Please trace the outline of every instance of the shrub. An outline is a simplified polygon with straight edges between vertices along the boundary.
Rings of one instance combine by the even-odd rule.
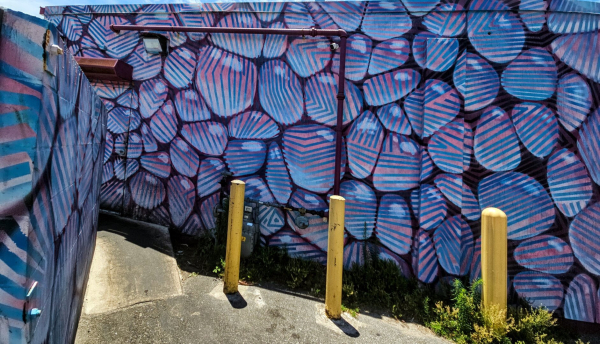
[[[523,344],[558,344],[556,329],[557,325],[552,313],[542,308],[533,309],[527,306],[513,306],[506,309],[501,309],[496,306],[492,306],[486,309],[481,306],[480,287],[481,281],[477,281],[467,288],[457,279],[453,286],[453,297],[449,305],[438,301],[434,310],[434,319],[426,324],[437,334],[455,341],[460,344],[480,343],[499,344],[508,344],[512,343]]]

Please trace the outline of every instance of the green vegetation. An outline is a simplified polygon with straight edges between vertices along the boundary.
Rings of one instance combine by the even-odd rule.
[[[472,284],[456,279],[453,285],[442,285],[437,288],[403,276],[394,262],[380,259],[368,249],[375,245],[365,245],[365,261],[363,265],[354,265],[351,269],[344,271],[342,296],[343,310],[356,317],[360,307],[387,313],[401,320],[418,322],[427,326],[439,335],[461,344],[479,343],[556,344],[562,341],[572,342],[564,328],[559,329],[553,314],[543,309],[532,309],[522,300],[509,300],[520,306],[512,306],[506,311],[495,309],[482,310],[479,281]],[[307,292],[317,297],[323,297],[325,292],[326,267],[318,262],[289,257],[286,250],[271,247],[257,247],[250,258],[241,260],[240,279],[247,283],[271,282],[293,289]],[[202,274],[220,277],[224,274],[226,229],[227,216],[225,212],[220,214],[215,231],[198,239],[196,247],[186,259],[189,267]]]

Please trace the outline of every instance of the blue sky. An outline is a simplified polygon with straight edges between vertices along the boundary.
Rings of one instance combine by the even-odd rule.
[[[156,1],[142,0],[65,0],[3,0],[0,2],[0,6],[26,13],[32,15],[40,17],[39,12],[39,7],[69,5],[81,5],[100,4],[104,5],[111,4],[129,4],[152,3],[156,4],[163,3],[184,3],[217,2],[219,1],[214,1],[174,0],[158,0]],[[224,2],[231,2],[227,0],[221,0]]]
[[[254,1],[258,2],[263,1],[286,1],[284,0],[201,0],[203,1],[197,0],[75,0],[75,3],[71,2],[74,0],[1,0],[0,6],[19,11],[32,15],[40,17],[38,8],[47,6],[74,5],[105,4],[129,4],[152,3],[156,4],[163,3],[197,3],[220,2],[227,2]],[[600,3],[600,0],[579,0],[580,3]],[[320,2],[324,0],[316,0]],[[290,1],[297,1],[295,0],[287,0]]]

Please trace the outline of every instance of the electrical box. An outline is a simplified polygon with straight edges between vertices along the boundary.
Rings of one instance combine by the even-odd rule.
[[[246,202],[244,205],[244,210],[242,232],[241,257],[245,258],[249,257],[252,253],[257,242],[259,235],[260,231],[260,227],[258,219],[259,205],[254,202]]]

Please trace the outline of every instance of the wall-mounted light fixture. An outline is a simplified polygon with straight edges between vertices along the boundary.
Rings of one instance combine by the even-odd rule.
[[[164,56],[168,55],[169,49],[169,41],[165,36],[157,34],[148,33],[141,34],[145,50],[149,54],[159,54]]]

